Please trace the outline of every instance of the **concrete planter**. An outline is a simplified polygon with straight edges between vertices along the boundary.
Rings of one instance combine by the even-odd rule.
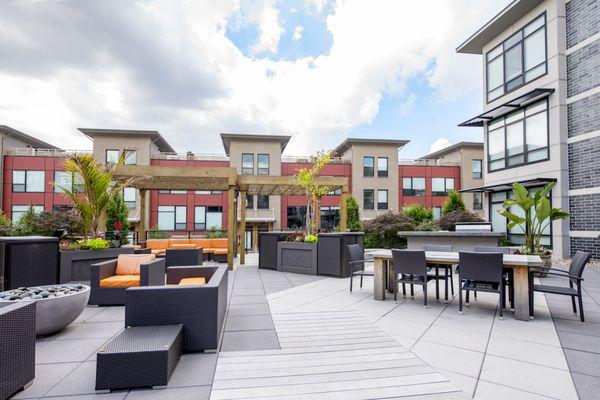
[[[133,248],[122,248],[113,248],[98,250],[60,251],[60,283],[90,281],[90,272],[91,264],[93,264],[108,260],[117,258],[119,254],[134,254]]]
[[[277,270],[284,272],[288,272],[315,275],[317,274],[317,243],[291,242],[277,242]]]

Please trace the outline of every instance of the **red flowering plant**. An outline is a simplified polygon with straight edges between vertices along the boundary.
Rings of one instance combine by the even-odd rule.
[[[286,241],[289,242],[304,242],[305,238],[305,236],[303,232],[299,230],[295,230],[294,232],[286,237]]]

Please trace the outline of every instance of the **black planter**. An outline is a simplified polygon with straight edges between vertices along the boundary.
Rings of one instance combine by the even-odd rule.
[[[117,258],[119,254],[134,254],[133,248],[122,248],[113,248],[97,250],[60,251],[60,283],[67,283],[73,281],[90,281],[90,269],[92,264]]]
[[[325,275],[337,277],[349,277],[351,270],[349,263],[350,259],[347,246],[353,244],[360,244],[364,251],[364,232],[336,232],[334,233],[327,233],[319,234],[318,247],[318,267],[317,269],[318,275]]]
[[[58,239],[54,237],[30,236],[25,236],[21,237],[6,237],[0,238],[0,291],[8,290],[23,286],[34,286],[56,284],[59,279],[58,267],[59,249]]]
[[[258,232],[259,266],[258,264],[259,269],[268,269],[277,270],[277,256],[278,252],[277,247],[278,242],[285,241],[285,238],[294,232],[276,231],[269,231],[267,232]]]
[[[316,243],[292,242],[277,242],[277,270],[284,272],[298,273],[316,275],[317,273],[317,251],[318,247]]]

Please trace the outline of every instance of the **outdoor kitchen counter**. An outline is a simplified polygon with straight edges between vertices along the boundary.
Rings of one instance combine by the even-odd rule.
[[[398,232],[398,236],[407,238],[407,249],[422,249],[424,245],[452,245],[454,251],[473,251],[474,246],[498,246],[500,240],[506,237],[506,233],[483,231],[468,231],[404,231]]]

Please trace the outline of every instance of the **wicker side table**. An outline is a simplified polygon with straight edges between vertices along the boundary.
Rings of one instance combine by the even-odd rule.
[[[163,326],[129,327],[111,341],[98,352],[97,357],[96,390],[106,390],[161,386],[166,386],[178,362],[183,349],[183,325],[168,325]]]

